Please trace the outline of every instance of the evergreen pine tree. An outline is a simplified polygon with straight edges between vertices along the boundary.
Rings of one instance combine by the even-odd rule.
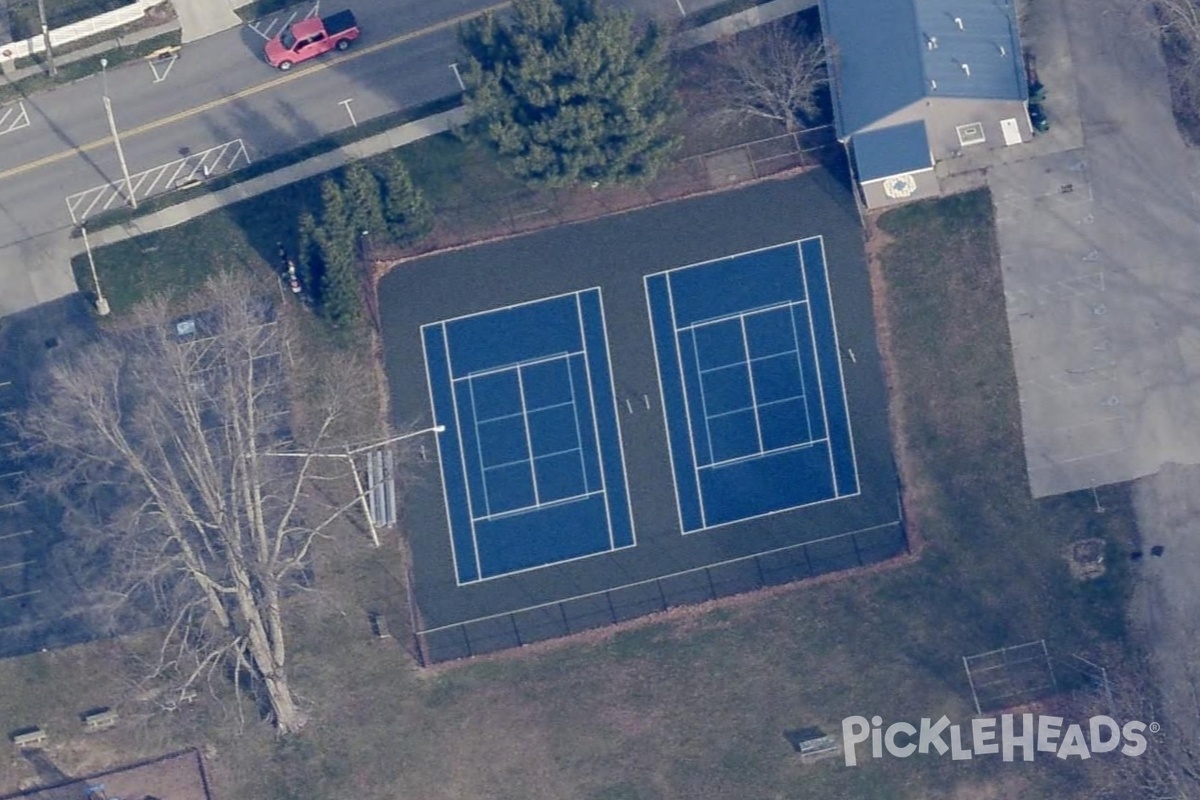
[[[356,237],[383,237],[386,233],[381,185],[377,177],[360,162],[356,162],[346,169],[342,185],[346,210]]]
[[[655,26],[639,33],[630,13],[599,8],[596,0],[514,0],[510,22],[490,13],[464,26],[461,38],[465,51],[463,78],[472,118],[466,129],[468,135],[494,149],[517,178],[533,186],[563,187],[582,182],[597,184],[648,181],[670,158],[680,141],[667,132],[677,109],[665,35]]]
[[[383,212],[386,223],[388,236],[393,243],[402,246],[408,246],[427,236],[432,230],[433,219],[432,210],[420,189],[415,185],[402,159],[394,153],[384,162],[380,175],[383,191]]]
[[[322,210],[321,223],[317,240],[323,269],[320,280],[320,313],[336,327],[347,328],[360,318],[362,310],[360,282],[357,270],[355,230],[342,192],[335,179],[327,178],[321,186]]]
[[[298,227],[299,239],[297,258],[297,274],[303,290],[315,302],[319,299],[318,294],[323,268],[320,249],[318,243],[319,233],[317,220],[311,212],[306,210],[301,214]]]

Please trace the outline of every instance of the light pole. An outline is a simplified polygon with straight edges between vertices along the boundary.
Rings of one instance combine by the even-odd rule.
[[[431,427],[395,436],[379,442],[352,449],[348,445],[344,453],[273,452],[267,452],[260,455],[269,456],[303,458],[343,458],[349,461],[357,492],[357,497],[367,521],[374,546],[381,547],[377,530],[367,500],[368,491],[364,489],[355,464],[353,455],[399,441],[430,433],[442,433],[446,427],[440,424]]]
[[[107,301],[103,296],[86,229],[86,227],[81,227],[82,236],[94,286],[96,290],[96,311],[99,316],[106,316],[111,312]]]
[[[101,58],[100,62],[102,69],[103,95],[103,102],[110,130],[115,146],[126,187],[127,197],[132,207],[136,210],[137,206],[136,195],[134,191],[115,121],[111,102],[108,92],[106,68],[108,63],[106,58]]]
[[[54,58],[45,8],[45,0],[38,0],[38,9],[44,44],[50,76],[57,77],[57,69]]]

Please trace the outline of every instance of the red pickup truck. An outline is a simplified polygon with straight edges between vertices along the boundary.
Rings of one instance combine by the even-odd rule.
[[[345,51],[361,34],[352,10],[345,10],[324,18],[312,18],[299,21],[286,28],[277,36],[265,44],[265,55],[267,63],[284,71],[291,69],[294,65],[334,49]]]

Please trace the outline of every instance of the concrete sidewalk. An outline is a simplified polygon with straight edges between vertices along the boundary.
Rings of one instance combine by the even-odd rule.
[[[60,67],[66,64],[111,52],[123,47],[128,47],[149,39],[182,29],[179,18],[162,24],[144,28],[118,37],[114,36],[84,47],[69,50],[55,56],[56,65]],[[16,69],[10,61],[0,62],[0,71],[3,75],[3,79],[12,82],[47,73],[47,68],[39,63]]]
[[[263,194],[343,166],[354,161],[383,153],[424,138],[444,132],[467,120],[467,109],[463,106],[411,122],[307,160],[134,219],[129,222],[89,233],[89,239],[93,247],[116,243],[148,233],[172,227],[222,207]]]
[[[234,9],[248,3],[235,0],[170,0],[178,16],[182,32],[182,40],[184,44],[236,27],[243,24]]]

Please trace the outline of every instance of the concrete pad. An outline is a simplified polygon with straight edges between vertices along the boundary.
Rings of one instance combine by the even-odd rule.
[[[1107,13],[1092,2],[1039,3],[1042,15],[1059,5],[1066,23],[1055,41],[1040,27],[1038,41],[1052,56],[1038,55],[1052,119],[1079,120],[1084,147],[995,164],[988,175],[996,209],[1003,275],[1020,397],[1031,493],[1038,498],[1157,473],[1164,463],[1200,463],[1200,405],[1189,401],[1200,388],[1200,322],[1192,310],[1200,297],[1194,286],[1195,212],[1200,206],[1200,160],[1184,146],[1175,129],[1162,59],[1153,38],[1132,36],[1129,14]],[[1068,29],[1077,91],[1059,91],[1067,75],[1048,75],[1062,65]]]
[[[172,4],[177,14],[182,34],[182,40],[184,44],[242,25],[242,21],[233,9],[245,4],[231,0],[172,0]]]
[[[0,248],[0,318],[76,293],[77,289],[69,264],[77,249],[66,230],[35,237]]]

